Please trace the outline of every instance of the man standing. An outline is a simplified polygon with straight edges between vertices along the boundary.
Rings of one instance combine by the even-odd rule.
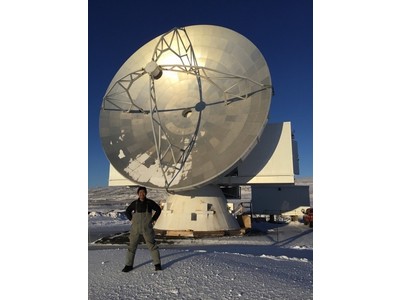
[[[132,223],[129,238],[130,241],[126,255],[126,262],[122,272],[128,272],[133,270],[134,257],[139,243],[139,237],[142,235],[150,252],[156,272],[162,270],[159,251],[155,239],[155,235],[153,226],[161,213],[161,208],[156,202],[146,197],[147,193],[147,188],[142,186],[137,189],[137,193],[139,198],[131,203],[126,210],[126,216]],[[152,217],[152,211],[156,211]]]

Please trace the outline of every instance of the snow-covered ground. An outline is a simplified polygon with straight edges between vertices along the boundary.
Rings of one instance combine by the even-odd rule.
[[[159,243],[163,271],[155,273],[149,253],[145,245],[140,245],[135,258],[134,270],[128,273],[121,272],[124,265],[126,244],[102,244],[96,243],[101,237],[123,233],[129,230],[129,222],[122,213],[127,205],[137,196],[130,188],[93,188],[89,192],[88,238],[89,242],[88,261],[88,291],[89,299],[97,300],[124,299],[313,299],[313,230],[299,221],[282,224],[274,224],[263,221],[252,223],[253,230],[246,235],[215,238],[164,240]],[[163,192],[149,191],[148,197],[158,201],[166,196]],[[245,188],[242,192],[243,201],[250,196]]]

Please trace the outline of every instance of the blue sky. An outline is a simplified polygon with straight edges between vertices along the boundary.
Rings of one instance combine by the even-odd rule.
[[[285,0],[281,1],[265,0],[207,0],[195,2],[171,1],[142,1],[139,6],[136,1],[117,1],[89,0],[88,13],[88,160],[88,187],[106,186],[108,181],[109,163],[103,151],[99,135],[99,113],[103,96],[112,78],[124,62],[143,45],[155,37],[173,28],[201,24],[208,24],[226,27],[243,35],[255,44],[264,56],[268,64],[275,93],[272,99],[269,116],[269,122],[291,121],[295,136],[298,142],[300,163],[300,177],[313,176],[313,4],[312,0]]]

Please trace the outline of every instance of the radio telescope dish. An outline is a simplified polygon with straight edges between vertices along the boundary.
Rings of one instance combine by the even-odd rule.
[[[105,154],[115,169],[125,177],[139,184],[156,189],[165,189],[169,191],[188,191],[208,184],[232,170],[242,160],[246,157],[256,144],[266,125],[272,93],[270,73],[264,57],[253,43],[243,36],[232,30],[218,26],[204,25],[196,25],[182,28],[175,28],[155,38],[140,48],[126,61],[115,75],[105,93],[100,114],[100,136]]]

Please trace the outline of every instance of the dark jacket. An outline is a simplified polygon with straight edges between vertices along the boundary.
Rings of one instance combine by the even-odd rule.
[[[138,199],[132,202],[127,208],[125,212],[126,215],[129,220],[133,219],[132,218],[132,213],[139,212],[139,213],[146,212],[146,207],[148,208],[148,212],[151,213],[154,209],[155,213],[152,217],[152,221],[156,221],[160,215],[161,213],[161,208],[157,203],[150,199],[146,198],[143,202]]]

